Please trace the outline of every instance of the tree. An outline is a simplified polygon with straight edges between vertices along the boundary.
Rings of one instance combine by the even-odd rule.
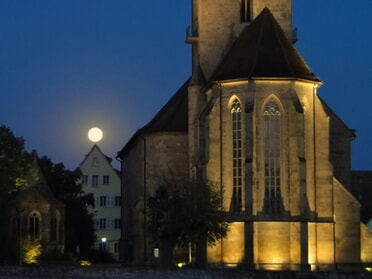
[[[12,131],[7,127],[1,124],[0,129],[0,209],[0,241],[3,245],[7,244],[8,230],[10,221],[8,203],[12,197],[16,195],[17,191],[25,184],[31,160],[31,156],[24,149],[24,140],[20,137],[15,137]],[[9,249],[0,248],[0,257],[5,257],[7,252],[10,253]]]
[[[198,264],[204,264],[206,259],[206,244],[213,246],[220,239],[226,236],[228,229],[228,223],[224,221],[223,214],[221,210],[222,198],[222,193],[218,187],[210,182],[199,181],[195,180],[188,180],[160,186],[156,191],[154,196],[150,196],[147,204],[151,211],[151,220],[149,228],[154,237],[160,243],[160,260],[163,265],[168,265],[172,264],[172,253],[175,246],[177,245],[185,247],[191,243],[197,246],[196,260]]]
[[[56,198],[64,203],[66,207],[65,210],[65,251],[71,253],[75,253],[78,247],[82,255],[87,254],[95,239],[95,233],[93,220],[93,216],[88,212],[87,205],[94,205],[94,198],[92,193],[83,193],[82,186],[79,182],[81,176],[81,172],[78,168],[72,171],[65,168],[65,167],[62,163],[54,164],[48,157],[44,156],[38,160],[41,169],[47,182]]]
[[[1,125],[0,128],[0,200],[1,206],[8,199],[10,194],[15,191],[24,184],[25,177],[27,176],[27,172],[29,168],[29,164],[31,161],[31,156],[24,149],[24,142],[23,138],[19,137],[15,137],[13,133],[10,129],[3,125]]]

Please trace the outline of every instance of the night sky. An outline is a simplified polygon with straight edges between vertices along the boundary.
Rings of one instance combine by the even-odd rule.
[[[113,158],[136,131],[151,119],[191,74],[191,47],[184,43],[187,26],[191,24],[190,0],[133,1],[119,0],[0,0],[0,123],[9,127],[16,135],[24,138],[27,150],[36,149],[40,155],[48,155],[55,163],[62,162],[69,168],[77,167],[93,145],[87,138],[88,129],[96,125],[104,131],[104,139],[98,144],[104,153]],[[372,170],[372,110],[369,104],[372,100],[372,33],[370,20],[372,0],[343,1],[337,0],[293,0],[293,26],[298,29],[298,40],[296,47],[314,72],[325,83],[317,92],[349,127],[358,130],[353,146],[353,170]]]

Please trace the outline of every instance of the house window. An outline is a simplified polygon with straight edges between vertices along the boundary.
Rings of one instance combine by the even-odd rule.
[[[92,160],[92,166],[94,167],[98,167],[99,165],[99,159],[96,157],[95,156]]]
[[[104,175],[103,178],[103,185],[108,185],[109,183],[109,176],[108,175]]]
[[[232,206],[232,212],[237,213],[241,212],[242,208],[242,147],[241,124],[241,104],[236,98],[232,103],[231,109],[232,119],[232,149],[233,171],[233,178],[232,176],[233,181]]]
[[[100,219],[99,220],[99,229],[106,229],[106,219],[102,218]]]
[[[121,196],[115,196],[115,206],[121,206]]]
[[[107,205],[106,200],[107,202],[106,196],[100,196],[100,206],[102,207],[106,207]]]
[[[105,242],[100,242],[99,245],[99,250],[102,251],[107,251],[107,243]]]
[[[40,238],[40,218],[38,214],[34,212],[29,217],[29,234],[32,240],[35,240]]]
[[[281,112],[277,103],[271,99],[266,103],[263,114],[264,120],[264,162],[265,166],[264,170],[265,184],[265,189],[264,212],[267,214],[276,214],[281,213],[281,192],[280,188],[281,182],[281,176],[280,153],[281,146],[280,142],[281,134]]]
[[[97,187],[98,185],[98,175],[93,175],[92,178],[92,185],[93,187]]]
[[[121,227],[121,222],[120,221],[122,220],[118,219],[115,219],[114,228],[116,229],[120,229]]]
[[[119,244],[120,243],[116,242],[114,244],[114,253],[119,253]]]
[[[251,5],[250,1],[252,0],[241,0],[241,21],[243,22],[247,22],[251,21]]]
[[[87,185],[88,183],[88,175],[82,175],[82,183],[83,185]]]

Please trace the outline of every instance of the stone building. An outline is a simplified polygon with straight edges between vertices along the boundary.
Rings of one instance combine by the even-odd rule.
[[[26,184],[11,203],[11,210],[10,214],[11,218],[10,234],[13,242],[13,247],[19,247],[20,256],[20,262],[33,263],[37,262],[37,257],[42,253],[54,253],[55,251],[64,252],[65,234],[65,205],[61,202],[57,200],[46,182],[37,162],[36,157],[30,169]]]
[[[260,269],[333,269],[352,266],[359,267],[365,262],[372,262],[371,252],[368,247],[371,233],[360,221],[360,203],[350,192],[351,183],[350,142],[356,136],[318,95],[317,90],[323,83],[311,70],[294,46],[296,39],[292,35],[292,0],[192,0],[192,26],[185,41],[192,46],[192,76],[154,118],[150,123],[138,131],[117,155],[122,161],[123,226],[122,235],[122,258],[137,263],[151,263],[153,248],[151,238],[146,229],[146,200],[165,177],[189,175],[198,179],[207,179],[224,187],[223,207],[230,225],[228,236],[213,247],[207,249],[207,259],[210,264],[231,266],[246,265]]]
[[[94,218],[96,237],[95,248],[110,253],[117,261],[119,257],[119,247],[121,220],[121,214],[120,210],[121,202],[121,188],[120,173],[111,165],[112,159],[106,156],[95,143],[89,152],[81,163],[79,167],[82,173],[82,181],[83,191],[86,193],[93,193],[95,200],[95,206],[88,208],[89,212],[94,214]]]

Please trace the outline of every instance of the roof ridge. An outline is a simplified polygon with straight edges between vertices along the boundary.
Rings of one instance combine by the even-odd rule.
[[[264,8],[260,14],[248,25],[243,29],[238,37],[232,45],[217,67],[209,82],[224,80],[241,79],[248,79],[260,77],[275,78],[300,78],[320,82],[319,78],[314,75],[310,68],[290,41],[285,34],[282,28],[268,8]]]

